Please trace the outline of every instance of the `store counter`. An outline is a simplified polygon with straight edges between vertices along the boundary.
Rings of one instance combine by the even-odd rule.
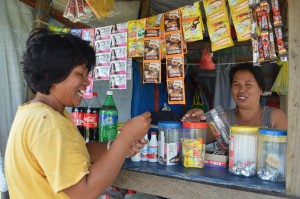
[[[255,176],[251,177],[245,177],[233,175],[231,174],[225,169],[206,167],[202,169],[198,168],[186,168],[181,165],[169,166],[162,165],[158,163],[142,162],[133,162],[129,159],[127,159],[124,164],[120,173],[114,183],[114,185],[123,188],[130,189],[146,193],[174,199],[209,198],[244,198],[279,198],[288,197],[285,193],[285,183],[277,183],[261,180]]]

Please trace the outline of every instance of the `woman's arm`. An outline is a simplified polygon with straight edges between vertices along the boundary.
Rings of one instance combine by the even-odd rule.
[[[280,109],[276,108],[273,108],[271,114],[271,120],[272,128],[284,130],[287,130],[288,122],[287,117],[285,113],[285,112]]]

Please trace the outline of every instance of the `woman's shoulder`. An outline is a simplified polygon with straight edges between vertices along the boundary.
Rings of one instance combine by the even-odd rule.
[[[282,110],[278,108],[274,107],[269,107],[267,108],[271,109],[271,116],[272,126],[273,128],[286,130],[287,128],[287,117],[286,113]]]

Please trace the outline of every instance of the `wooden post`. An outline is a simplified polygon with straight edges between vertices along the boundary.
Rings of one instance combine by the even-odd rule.
[[[300,17],[300,0],[289,0],[288,5],[288,20],[289,24],[288,27],[289,33],[288,37],[289,49],[289,72],[288,105],[288,131],[287,146],[286,167],[286,192],[291,195],[300,196],[300,171],[299,167],[300,163],[300,131],[299,133],[300,125],[300,83],[299,79],[300,75],[300,57],[299,53],[300,47],[300,40],[299,35],[300,25],[299,21]]]

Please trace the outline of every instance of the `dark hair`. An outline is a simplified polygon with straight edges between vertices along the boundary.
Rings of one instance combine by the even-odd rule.
[[[248,71],[253,74],[253,75],[259,86],[264,92],[265,88],[265,85],[264,76],[262,71],[260,67],[258,66],[253,66],[252,64],[248,63],[241,63],[243,64],[238,64],[238,65],[232,68],[231,67],[230,74],[230,84],[232,85],[234,75],[239,71]]]
[[[45,29],[39,29],[31,32],[31,34],[26,43],[26,49],[23,55],[23,59],[21,63],[23,67],[23,71],[26,82],[34,94],[40,92],[44,94],[48,94],[52,84],[59,83],[66,79],[73,69],[78,65],[85,63],[89,71],[91,71],[95,64],[95,52],[92,46],[90,46],[88,41],[85,41],[78,37],[69,33],[55,33]]]

